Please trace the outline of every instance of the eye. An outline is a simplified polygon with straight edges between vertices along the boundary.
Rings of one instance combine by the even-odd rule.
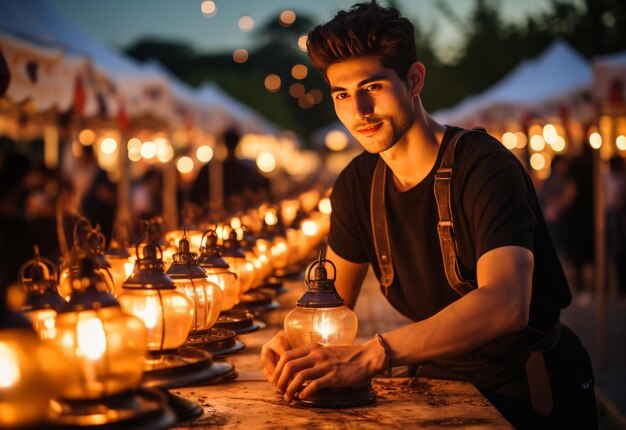
[[[346,92],[336,93],[335,98],[338,100],[342,100],[348,97],[348,94]]]
[[[379,83],[374,83],[369,85],[364,89],[367,91],[371,91],[378,90],[382,88],[382,85]]]

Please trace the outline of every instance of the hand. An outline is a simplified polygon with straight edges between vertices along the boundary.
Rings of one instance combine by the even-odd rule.
[[[337,388],[353,386],[367,380],[381,371],[385,364],[385,351],[375,338],[361,345],[341,346],[324,346],[314,343],[287,351],[282,354],[274,372],[274,377],[271,381],[284,396],[286,401],[290,401],[305,382],[310,381],[306,387],[298,394],[300,398],[305,398],[321,388]]]
[[[273,383],[274,374],[276,366],[282,355],[286,352],[291,349],[291,347],[286,334],[282,329],[268,342],[263,345],[261,352],[261,361],[264,367],[263,372],[264,377],[271,383]]]

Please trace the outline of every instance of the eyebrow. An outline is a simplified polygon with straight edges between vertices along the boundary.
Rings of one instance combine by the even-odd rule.
[[[375,81],[386,80],[390,79],[387,76],[379,74],[365,79],[357,83],[357,87],[361,87]],[[330,92],[332,93],[339,92],[347,90],[346,89],[342,87],[336,87],[336,86],[331,88]]]

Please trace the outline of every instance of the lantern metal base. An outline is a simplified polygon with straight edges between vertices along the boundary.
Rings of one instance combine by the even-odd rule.
[[[240,306],[255,314],[272,310],[279,308],[279,304],[274,299],[276,295],[275,291],[273,290],[262,288],[257,288],[246,293],[241,297]]]
[[[141,387],[137,389],[128,391],[117,395],[91,400],[72,401],[68,400],[55,400],[52,403],[53,417],[50,428],[99,429],[131,429],[142,428],[155,430],[170,428],[176,421],[176,417],[173,411],[168,407],[166,398],[160,390]]]
[[[236,334],[246,334],[258,331],[260,329],[265,327],[265,324],[259,321],[255,321],[252,314],[248,310],[240,308],[235,308],[221,313],[215,326],[217,328],[223,328],[235,331]]]
[[[237,374],[233,364],[225,362],[213,362],[211,353],[197,348],[184,347],[172,352],[164,352],[160,354],[154,354],[152,359],[144,361],[144,376],[141,384],[147,387],[174,388],[206,385],[230,381],[236,378]]]
[[[201,416],[204,412],[201,406],[190,400],[169,391],[165,389],[161,389],[165,395],[169,406],[176,416],[178,422],[190,420]]]
[[[233,330],[213,327],[206,330],[191,331],[186,340],[185,346],[199,348],[211,353],[214,358],[218,358],[237,353],[245,349],[245,344],[235,338],[236,334]]]
[[[290,403],[295,406],[310,408],[317,408],[338,409],[358,407],[370,405],[376,403],[376,395],[371,386],[371,381],[353,387],[343,388],[328,388],[319,390],[305,399],[300,399],[297,394]]]

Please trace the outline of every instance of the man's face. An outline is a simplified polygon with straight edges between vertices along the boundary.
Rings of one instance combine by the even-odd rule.
[[[409,87],[406,82],[402,81],[394,70],[382,66],[379,59],[373,56],[368,56],[351,59],[331,65],[326,72],[329,83],[336,113],[339,119],[369,153],[380,153],[390,148],[403,137],[415,120],[415,108]]]

